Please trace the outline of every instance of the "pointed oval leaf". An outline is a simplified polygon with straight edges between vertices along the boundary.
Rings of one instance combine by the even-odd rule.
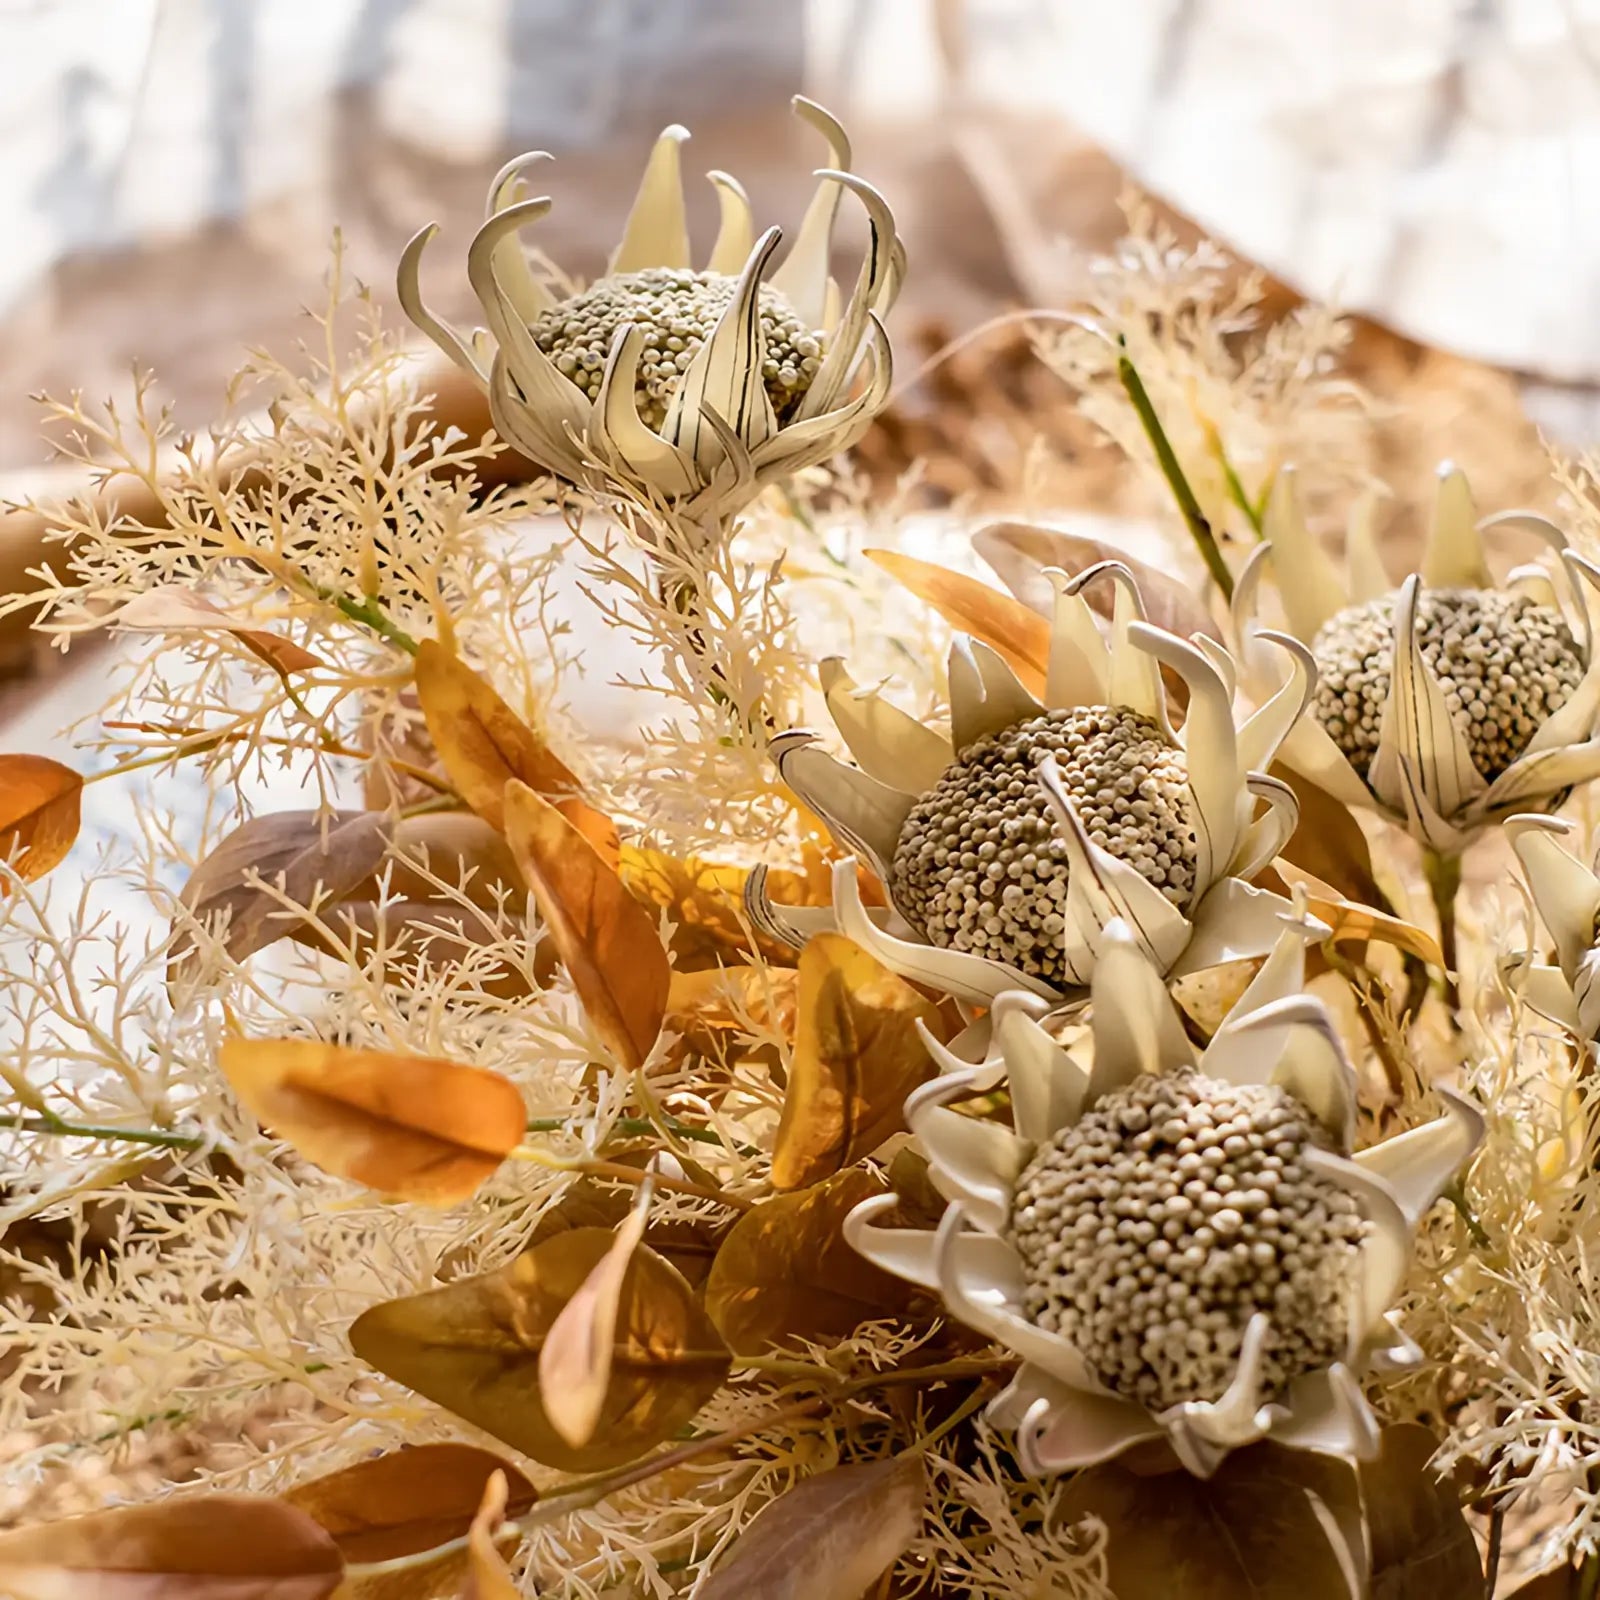
[[[238,1095],[263,1124],[324,1170],[405,1199],[448,1205],[470,1196],[522,1140],[527,1118],[521,1094],[510,1081],[496,1073],[442,1059],[340,1047],[313,1040],[231,1038],[220,1051],[220,1066]]]
[[[480,816],[501,832],[505,831],[503,803],[506,784],[513,778],[554,801],[577,830],[614,865],[619,849],[613,823],[582,799],[580,781],[484,679],[439,642],[423,640],[415,660],[416,690],[429,733],[452,786]]]
[[[1147,1477],[1115,1461],[1088,1469],[1067,1481],[1056,1510],[1063,1524],[1097,1517],[1106,1527],[1110,1587],[1119,1600],[1239,1600],[1243,1595],[1286,1600],[1360,1600],[1363,1558],[1359,1548],[1360,1501],[1355,1473],[1339,1459],[1267,1443],[1232,1453],[1207,1481],[1178,1470]]]
[[[808,942],[800,957],[797,1034],[772,1161],[772,1183],[781,1190],[815,1184],[864,1158],[905,1125],[903,1111],[906,1095],[937,1071],[915,1027],[919,1020],[942,1041],[945,1033],[937,1007],[854,942],[838,934],[820,934]]]
[[[245,625],[195,591],[183,585],[162,585],[140,594],[123,607],[112,619],[119,628],[150,632],[204,632],[229,634],[282,676],[323,665],[322,658],[283,635]]]
[[[900,1315],[911,1303],[915,1293],[912,1286],[872,1265],[849,1246],[841,1232],[843,1218],[861,1200],[887,1192],[882,1178],[865,1167],[852,1167],[810,1188],[770,1200],[748,1211],[731,1229],[715,1259],[706,1287],[706,1310],[730,1347],[740,1354],[757,1354],[796,1338],[845,1337],[864,1321]]]
[[[544,1406],[539,1377],[539,1353],[558,1315],[612,1246],[613,1234],[604,1228],[574,1228],[536,1244],[502,1270],[371,1307],[350,1328],[351,1347],[371,1366],[533,1458],[566,1472],[594,1472],[631,1461],[682,1427],[720,1386],[732,1363],[728,1350],[683,1277],[646,1245],[635,1250],[628,1264],[616,1314],[609,1385],[592,1441],[575,1448],[558,1434]]]
[[[1044,618],[1013,597],[957,572],[891,550],[869,550],[864,553],[884,570],[937,610],[950,624],[991,646],[1005,659],[1031,693],[1042,694],[1048,667],[1050,627]]]
[[[340,1583],[344,1563],[334,1539],[305,1512],[275,1499],[246,1495],[202,1493],[0,1533],[0,1592],[10,1600],[326,1600]]]
[[[35,881],[51,871],[67,855],[80,829],[82,775],[51,758],[29,754],[0,754],[0,861],[6,861],[24,881]]]
[[[616,1228],[630,1213],[637,1191],[593,1176],[583,1176],[569,1186],[556,1205],[541,1216],[529,1239],[531,1245],[576,1228]],[[643,1242],[675,1268],[691,1286],[697,1287],[705,1282],[727,1223],[700,1220],[651,1221],[644,1231]],[[617,1156],[619,1163],[643,1168],[650,1156],[642,1151]]]
[[[570,976],[590,1022],[620,1063],[630,1070],[640,1069],[657,1040],[665,1015],[671,975],[670,962],[649,912],[627,892],[619,876],[555,807],[515,779],[506,786],[503,813],[508,843],[537,901],[547,932]]]
[[[921,1527],[926,1478],[919,1458],[904,1459],[840,1466],[806,1479],[762,1509],[697,1591],[697,1600],[842,1600],[864,1595],[915,1538]]]
[[[1290,785],[1300,806],[1296,830],[1281,852],[1284,859],[1326,883],[1348,900],[1363,903],[1375,902],[1380,892],[1374,875],[1368,839],[1349,808],[1326,791],[1280,763],[1272,766],[1270,775]]]
[[[1482,1591],[1485,1576],[1477,1544],[1462,1513],[1455,1487],[1428,1469],[1440,1443],[1428,1429],[1418,1424],[1396,1424],[1382,1429],[1379,1457],[1358,1467],[1371,1542],[1372,1578],[1370,1600],[1430,1600],[1443,1595],[1476,1595]]]

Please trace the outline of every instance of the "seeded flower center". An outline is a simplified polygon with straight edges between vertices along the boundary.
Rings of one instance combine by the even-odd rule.
[[[1027,719],[973,744],[918,801],[902,827],[891,869],[894,901],[932,943],[1010,963],[1024,972],[1057,984],[1065,981],[1063,938],[1068,874],[1067,852],[1037,775],[1037,761],[1046,754],[1055,756],[1067,791],[1093,841],[1137,870],[1180,908],[1187,905],[1195,889],[1196,853],[1184,756],[1165,742],[1156,723],[1124,708],[1080,707]]]
[[[1416,630],[1423,658],[1439,681],[1456,727],[1465,735],[1475,767],[1486,781],[1497,779],[1526,749],[1538,727],[1569,698],[1584,674],[1579,648],[1560,613],[1525,596],[1498,590],[1446,589],[1421,593]],[[1312,646],[1319,673],[1313,708],[1321,724],[1363,777],[1377,749],[1384,703],[1389,693],[1394,627],[1394,595],[1338,611],[1319,631]]]
[[[1009,1236],[1022,1261],[1029,1319],[1073,1343],[1110,1390],[1157,1411],[1182,1402],[1218,1400],[1235,1376],[1245,1331],[1254,1313],[1265,1312],[1271,1323],[1263,1364],[1263,1398],[1278,1398],[1295,1377],[1345,1358],[1362,1241],[1369,1230],[1352,1195],[1309,1170],[1302,1157],[1326,1138],[1304,1105],[1282,1089],[1262,1084],[1236,1086],[1186,1073],[1144,1077],[1102,1098],[1079,1122],[1042,1147],[1018,1180]]]
[[[541,314],[531,327],[532,337],[557,368],[593,401],[597,398],[616,329],[630,321],[645,334],[635,385],[640,418],[652,429],[660,429],[679,381],[733,299],[738,279],[726,274],[657,267],[605,278]],[[767,346],[762,378],[778,421],[785,420],[806,393],[820,365],[825,335],[807,328],[782,293],[764,282],[758,288],[758,315]]]

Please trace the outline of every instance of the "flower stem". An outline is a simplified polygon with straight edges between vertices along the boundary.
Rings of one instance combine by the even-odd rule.
[[[0,1114],[0,1127],[54,1136],[123,1142],[180,1150],[200,1150],[206,1142],[203,1136],[155,1129],[123,1128],[112,1126],[73,1123],[49,1112],[35,1115]]]
[[[1232,601],[1234,586],[1233,577],[1223,557],[1214,533],[1185,475],[1138,371],[1125,351],[1118,357],[1118,376],[1151,445],[1162,473],[1171,491],[1190,534],[1210,574],[1226,600]]]
[[[1461,856],[1447,855],[1426,848],[1423,855],[1424,869],[1438,919],[1440,948],[1444,958],[1444,995],[1454,1025],[1459,1026],[1456,1017],[1460,1002],[1457,945],[1456,902],[1462,879]]]

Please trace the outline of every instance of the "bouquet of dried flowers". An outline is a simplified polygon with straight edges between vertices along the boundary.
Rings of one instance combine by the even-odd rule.
[[[124,634],[108,705],[69,751],[0,754],[0,1327],[10,1480],[40,1488],[139,1439],[209,1429],[202,1483],[0,1533],[0,1592],[19,1600],[486,1600],[507,1596],[1204,1600],[1489,1594],[1515,1565],[1533,1593],[1594,1597],[1600,1584],[1600,1300],[1592,1290],[1600,879],[1567,849],[1600,764],[1596,466],[1562,463],[1568,530],[1526,511],[1480,519],[1461,472],[1442,471],[1430,539],[1414,563],[1379,556],[1373,463],[1385,421],[1343,369],[1345,327],[1320,310],[1257,326],[1255,290],[1208,247],[1185,253],[1143,212],[1083,306],[1033,318],[1037,354],[1149,484],[1164,554],[1014,521],[916,553],[902,502],[840,461],[891,399],[886,313],[906,267],[892,215],[831,115],[797,101],[827,156],[788,253],[719,172],[720,229],[702,271],[692,264],[675,127],[657,142],[607,275],[583,288],[521,241],[552,201],[528,196],[532,157],[501,172],[465,266],[488,329],[455,330],[423,303],[420,233],[398,266],[405,311],[487,396],[493,435],[442,429],[365,301],[335,274],[321,344],[295,369],[261,357],[240,378],[267,406],[177,442],[146,381],[131,411],[56,405],[72,453],[143,508],[54,507],[62,554],[6,606],[58,641]],[[133,824],[96,856],[79,830],[107,779]],[[868,224],[853,282],[831,276],[831,234],[846,203]],[[615,714],[586,721],[569,691],[597,653]],[[509,445],[545,474],[525,486],[487,468]],[[1474,857],[1518,864],[1508,892],[1462,866]]]

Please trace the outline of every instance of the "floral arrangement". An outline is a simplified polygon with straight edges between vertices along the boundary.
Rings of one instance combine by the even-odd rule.
[[[522,240],[553,202],[528,194],[533,157],[500,173],[465,267],[488,328],[462,332],[426,308],[419,233],[397,267],[405,312],[487,397],[492,434],[443,427],[392,338],[337,266],[311,370],[257,358],[238,386],[264,406],[178,441],[146,381],[131,412],[56,404],[68,453],[139,500],[50,507],[61,554],[5,605],[60,642],[123,635],[109,703],[69,750],[0,754],[0,1351],[9,1479],[46,1493],[75,1463],[202,1425],[218,1440],[194,1482],[0,1532],[0,1594],[190,1600],[490,1600],[511,1595],[1146,1600],[1270,1597],[1600,1593],[1600,1302],[1593,1293],[1600,878],[1573,855],[1600,763],[1600,502],[1589,463],[1558,463],[1568,527],[1522,511],[1480,518],[1462,472],[1446,467],[1415,571],[1377,534],[1372,459],[1386,422],[1343,368],[1348,330],[1321,310],[1255,321],[1258,287],[1141,214],[1083,306],[1031,316],[1036,355],[1148,487],[1161,558],[1040,524],[998,523],[914,555],[905,497],[845,461],[894,394],[886,315],[907,267],[892,214],[826,111],[798,100],[826,155],[788,251],[719,172],[720,231],[694,267],[674,127],[656,144],[606,276],[581,287]],[[82,864],[84,794],[110,778],[129,796],[135,846]],[[586,725],[569,692],[600,639],[622,725]],[[853,279],[832,276],[832,234],[847,206],[867,225]],[[99,909],[113,881],[149,910],[136,928]]]

